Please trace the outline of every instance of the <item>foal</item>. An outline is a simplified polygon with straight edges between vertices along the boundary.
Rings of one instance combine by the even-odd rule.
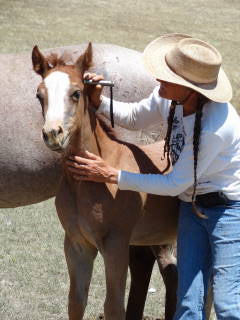
[[[129,260],[129,245],[135,245],[139,246],[173,244],[176,238],[178,211],[178,203],[176,198],[150,195],[128,191],[121,191],[114,185],[90,182],[75,182],[69,174],[63,164],[63,174],[56,198],[56,207],[59,218],[65,231],[65,253],[70,279],[69,306],[69,320],[83,319],[93,267],[93,263],[98,251],[102,254],[104,260],[107,292],[104,306],[105,320],[125,320],[124,298],[127,272]],[[74,66],[66,66],[64,62],[53,57],[45,58],[35,46],[33,50],[33,62],[34,70],[43,77],[43,82],[39,85],[37,94],[43,109],[43,114],[45,121],[43,129],[43,138],[46,144],[51,150],[62,152],[64,158],[71,154],[78,154],[85,150],[99,155],[114,167],[136,172],[149,173],[159,173],[166,165],[161,160],[163,145],[147,146],[141,147],[120,141],[116,138],[103,119],[96,115],[88,100],[87,91],[83,83],[83,73],[91,67],[92,57],[92,47],[90,43],[84,54],[79,58]],[[162,269],[174,260],[166,255],[160,260]]]

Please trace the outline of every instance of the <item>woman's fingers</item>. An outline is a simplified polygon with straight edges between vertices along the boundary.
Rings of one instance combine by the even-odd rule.
[[[83,76],[83,78],[87,80],[91,80],[95,75],[96,77],[96,73],[85,73]]]
[[[96,155],[87,151],[83,151],[85,152],[81,153],[83,157],[79,156],[70,156],[69,159],[78,163],[79,164],[87,164],[91,162],[87,160],[101,160],[99,159],[101,158]]]
[[[93,81],[97,81],[104,80],[104,79],[103,75],[95,75],[92,79]]]
[[[68,170],[73,173],[73,174],[78,175],[88,176],[88,172],[85,170],[83,169],[85,168],[79,168],[79,167],[77,168],[73,167],[69,167]]]
[[[85,164],[80,164],[74,161],[66,161],[67,165],[70,167],[78,169],[85,169],[83,168],[87,165]]]
[[[96,155],[86,150],[86,152],[85,150],[83,154],[84,156],[85,157],[92,160],[101,160],[99,159],[101,158]]]
[[[118,176],[118,170],[114,168],[109,165],[100,157],[92,153],[86,151],[83,153],[81,153],[81,156],[71,156],[67,161],[66,159],[67,168],[72,175],[73,176],[78,176],[77,180],[87,180],[96,182],[111,183],[117,184]]]
[[[104,79],[103,75],[98,75],[94,73],[85,73],[83,77],[84,79],[89,80],[97,81],[104,80]]]
[[[104,87],[99,84],[91,85],[90,83],[88,86],[87,84],[88,95],[95,108],[98,108],[101,103],[101,95],[103,88]],[[84,79],[89,80],[95,81],[97,82],[104,79],[103,75],[98,75],[94,73],[85,73],[84,75]]]
[[[71,173],[74,179],[80,181],[88,181],[103,182],[101,178],[102,177],[96,176],[96,175],[92,173],[91,169],[83,166],[84,165],[80,165],[78,168],[70,167],[68,167],[68,169]]]

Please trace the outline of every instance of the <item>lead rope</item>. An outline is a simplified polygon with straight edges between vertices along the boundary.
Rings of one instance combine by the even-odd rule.
[[[113,86],[110,86],[110,115],[111,125],[113,129],[114,127],[114,121],[113,106]]]

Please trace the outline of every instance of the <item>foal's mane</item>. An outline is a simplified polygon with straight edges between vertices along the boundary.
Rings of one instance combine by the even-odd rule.
[[[125,142],[118,138],[117,135],[116,131],[109,125],[108,125],[104,116],[100,114],[96,114],[96,118],[98,121],[101,127],[106,134],[110,139],[119,143],[120,144],[127,144],[127,142]]]
[[[97,114],[96,117],[101,127],[108,137],[119,144],[124,145],[131,150],[136,162],[138,165],[141,173],[156,173],[160,174],[164,172],[164,170],[162,171],[157,167],[141,147],[132,143],[124,141],[118,138],[116,133],[114,129],[113,129],[107,124],[105,119],[104,116]]]
[[[48,61],[49,66],[53,68],[61,66],[72,65],[73,67],[74,63],[73,62],[71,53],[65,51],[61,54],[60,54],[52,52],[47,56],[46,57],[47,63]]]

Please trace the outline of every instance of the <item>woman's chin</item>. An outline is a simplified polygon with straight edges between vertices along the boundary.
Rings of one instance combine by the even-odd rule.
[[[160,97],[168,99],[166,92],[163,88],[160,87],[159,91],[158,92]]]

